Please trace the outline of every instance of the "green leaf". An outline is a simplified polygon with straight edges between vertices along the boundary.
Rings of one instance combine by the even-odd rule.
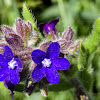
[[[94,74],[96,78],[96,87],[99,92],[100,90],[100,48],[98,48],[98,53],[97,51],[93,60],[93,66],[95,70],[94,72],[96,73]]]
[[[92,73],[90,73],[86,70],[82,70],[84,71],[80,71],[79,76],[81,81],[83,85],[87,91],[90,91],[93,83],[93,77]]]
[[[23,13],[22,11],[23,16],[26,21],[30,21],[34,29],[37,30],[37,26],[35,20],[27,7],[25,3],[23,5]]]
[[[87,67],[87,69],[92,60],[90,62],[89,60],[90,56],[97,48],[99,40],[100,34],[100,18],[98,18],[95,23],[93,31],[91,35],[86,39],[84,43],[83,44],[81,40],[79,47],[80,52],[78,58],[78,64],[77,65],[78,69],[85,68]]]
[[[100,18],[98,18],[95,23],[94,28],[92,33],[85,41],[83,45],[85,49],[85,50],[89,52],[89,54],[93,53],[97,48],[100,36]]]

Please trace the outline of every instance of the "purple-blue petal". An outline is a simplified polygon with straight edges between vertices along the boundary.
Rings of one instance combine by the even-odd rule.
[[[10,79],[9,75],[8,75],[3,82],[4,82],[4,85],[7,89],[8,87],[7,83],[11,80]]]
[[[32,56],[32,60],[37,64],[40,64],[41,62],[46,56],[45,52],[42,51],[38,49],[36,50],[34,50],[31,55]]]
[[[48,81],[49,82],[53,84],[58,84],[60,80],[60,79],[59,75],[57,71],[54,67],[55,66],[50,65],[52,66],[50,68],[46,68],[46,77]]]
[[[50,31],[50,28],[52,31],[51,27],[52,28],[49,24],[45,24],[45,26],[43,28],[44,32],[45,30],[48,35]]]
[[[52,23],[56,25],[58,22],[60,17],[57,18],[53,20],[48,24],[51,24]]]
[[[60,51],[60,45],[56,42],[52,43],[51,43],[48,48],[46,52],[47,57],[52,59],[57,58],[58,58]]]
[[[55,32],[55,27],[59,20],[59,17],[55,19],[50,22],[51,23],[45,24],[45,26],[43,28],[48,34],[50,31],[51,30]]]
[[[43,30],[43,27],[48,23],[42,23],[38,24],[38,27],[41,29],[39,30]]]
[[[12,100],[13,100],[13,96],[14,92],[13,94],[14,88],[14,84],[12,84],[12,82],[10,80],[10,76],[7,76],[4,81],[4,86],[9,89],[12,95]]]
[[[49,30],[55,31],[55,24],[54,23],[50,23],[49,25],[48,23],[48,29],[51,29]]]
[[[32,79],[37,82],[39,81],[44,77],[45,73],[45,68],[41,66],[43,65],[37,65],[34,69],[32,73]]]
[[[48,34],[50,33],[50,29],[51,30],[55,32],[55,27],[59,20],[59,17],[53,20],[49,23],[41,23],[37,26],[41,27],[39,28],[44,31]]]
[[[0,81],[2,81],[6,78],[9,73],[9,69],[7,68],[0,68]]]
[[[4,56],[0,54],[0,67],[3,68],[7,67],[8,65],[8,60],[3,58],[5,57]]]
[[[10,90],[11,92],[12,94],[14,89],[14,84],[12,84],[12,82],[10,80],[10,76],[7,76],[4,81],[4,86]]]
[[[18,71],[16,72],[21,72],[22,70],[22,63],[20,59],[16,58],[14,60],[16,61],[18,65],[16,70]]]
[[[5,59],[10,60],[14,57],[13,54],[12,50],[8,47],[10,46],[5,46],[3,50],[3,55]]]
[[[66,70],[70,67],[70,63],[66,58],[62,58],[60,57],[56,59],[52,59],[51,61],[52,63],[52,66],[56,66],[54,67],[58,70]]]
[[[16,72],[16,70],[12,70],[10,73],[10,78],[11,82],[15,85],[19,83],[20,77],[19,73]]]

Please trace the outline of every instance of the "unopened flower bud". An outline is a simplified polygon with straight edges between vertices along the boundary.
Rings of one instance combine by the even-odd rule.
[[[15,24],[16,26],[17,35],[21,36],[23,38],[25,35],[25,30],[23,21],[21,19],[17,19]]]
[[[75,94],[78,99],[79,100],[88,100],[88,97],[87,97],[85,92],[83,88],[81,87],[77,87],[75,93]]]
[[[1,38],[0,36],[0,53],[3,54],[4,45],[5,47],[7,44],[7,43],[2,36]]]
[[[27,79],[26,82],[25,87],[25,91],[28,96],[30,96],[34,90],[37,85],[37,82],[35,83],[32,82],[29,84],[30,79]]]
[[[40,91],[42,96],[43,95],[45,97],[49,96],[48,95],[47,86],[48,85],[41,82],[39,84]]]
[[[26,23],[26,24],[29,29],[30,33],[32,32],[32,24],[29,22]]]
[[[75,51],[78,49],[80,40],[76,40],[75,42],[71,43],[71,41],[69,41],[61,39],[62,40],[57,41],[59,44],[61,48],[60,47],[60,52],[64,54],[76,56],[77,55]]]
[[[32,24],[30,22],[26,22],[24,25],[25,31],[25,37],[24,35],[23,39],[27,45],[27,46],[31,46],[36,43],[37,39],[38,39],[37,32],[33,29],[32,28]]]
[[[59,44],[61,48],[61,52],[64,50],[68,50],[66,49],[70,46],[71,42],[72,41],[67,41],[62,39],[62,40],[57,41]]]
[[[23,41],[20,36],[19,36],[15,34],[10,34],[5,37],[8,44],[14,49],[18,49],[18,50],[23,48],[24,46]]]
[[[23,48],[25,49],[17,53],[18,59],[19,57],[21,61],[26,62],[31,60],[31,54],[33,50],[31,47],[25,47],[27,48]]]
[[[43,95],[45,97],[49,96],[48,95],[48,94],[47,90],[42,88],[41,90],[40,88],[41,95]]]
[[[24,24],[25,32],[25,36],[22,38],[26,41],[31,37],[29,36],[33,36],[31,35],[35,33],[32,33],[32,24],[29,22],[28,22]]]
[[[30,35],[30,39],[27,41],[27,46],[33,46],[37,41],[38,40],[38,36],[32,32],[34,34]]]
[[[45,51],[46,51],[49,46],[52,42],[50,41],[46,42],[45,42],[41,45],[40,46],[40,50]]]
[[[7,35],[11,34],[15,34],[15,33],[12,28],[9,27],[5,25],[4,24],[1,28],[2,33],[6,36]]]
[[[72,55],[77,49],[79,46],[79,44],[80,40],[76,40],[73,44],[69,46],[67,50],[68,54]]]
[[[68,41],[72,40],[73,38],[74,32],[70,26],[63,34],[62,37],[62,39],[64,39]]]

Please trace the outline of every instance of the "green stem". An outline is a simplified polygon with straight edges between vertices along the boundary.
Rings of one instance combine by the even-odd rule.
[[[64,4],[63,0],[57,0],[59,9],[60,10],[60,14],[63,22],[64,28],[65,30],[67,27],[67,19],[66,21],[67,17],[66,19],[66,14],[64,6]]]

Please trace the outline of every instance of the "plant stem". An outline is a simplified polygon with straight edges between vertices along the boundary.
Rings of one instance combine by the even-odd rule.
[[[63,22],[64,29],[68,28],[67,27],[67,21],[66,14],[64,6],[64,4],[63,0],[57,0],[59,9],[60,10],[60,14]]]

